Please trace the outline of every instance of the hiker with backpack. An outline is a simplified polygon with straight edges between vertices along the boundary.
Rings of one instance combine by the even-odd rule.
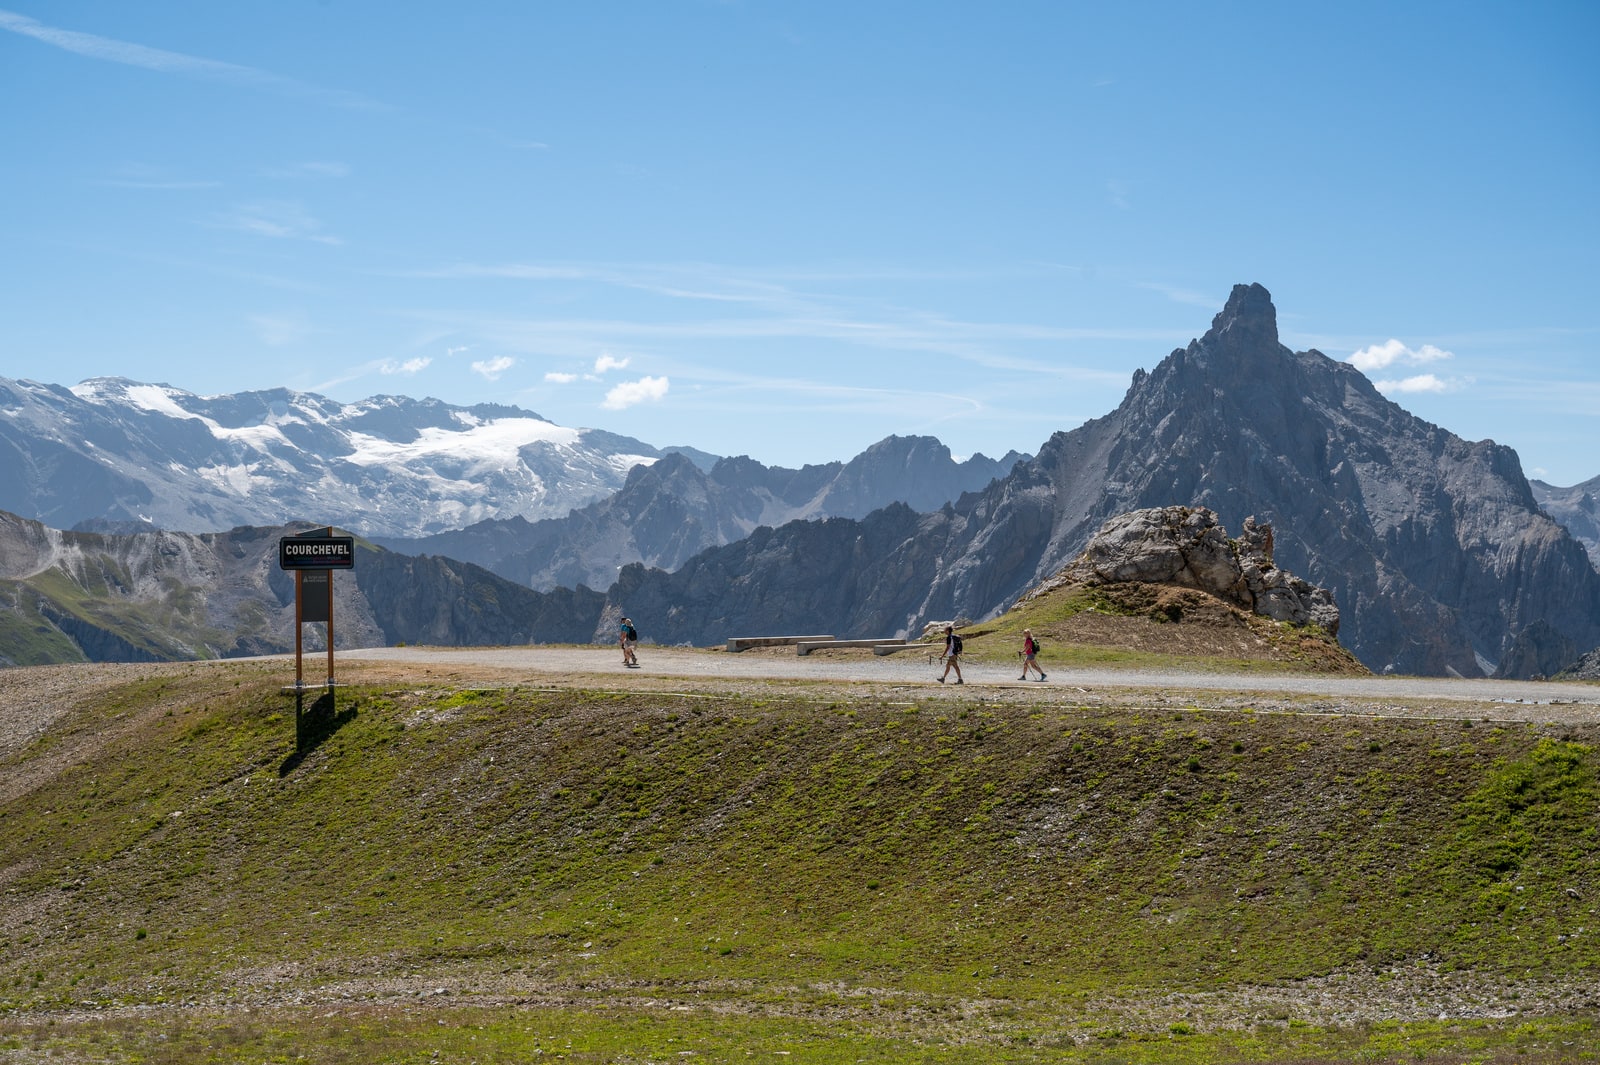
[[[638,664],[634,649],[637,641],[637,632],[629,618],[623,617],[620,624],[619,633],[619,642],[622,652],[624,666],[630,668],[638,668]]]
[[[1036,659],[1039,649],[1039,645],[1033,636],[1030,629],[1023,629],[1023,649],[1017,653],[1023,658],[1023,671],[1018,680],[1027,680],[1030,667],[1037,675],[1037,680],[1042,681],[1046,680],[1046,675],[1038,665]]]
[[[939,683],[944,683],[952,668],[955,670],[956,676],[955,684],[964,684],[958,659],[964,648],[962,638],[954,632],[953,628],[947,625],[944,630],[945,638],[944,648],[942,653],[945,663],[944,673],[938,679]]]

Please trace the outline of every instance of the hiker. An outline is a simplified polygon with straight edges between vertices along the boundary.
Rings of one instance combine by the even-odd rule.
[[[955,684],[964,684],[958,659],[963,649],[963,645],[961,637],[955,634],[952,627],[947,625],[944,630],[945,638],[944,648],[942,653],[945,663],[944,673],[938,678],[939,683],[944,683],[951,669],[955,669],[956,677]]]
[[[1039,648],[1031,633],[1031,629],[1024,628],[1023,633],[1024,638],[1022,650],[1017,653],[1023,657],[1023,671],[1018,680],[1027,680],[1030,667],[1038,674],[1037,680],[1042,681],[1046,680],[1046,675],[1038,665],[1036,659]]]
[[[630,668],[638,668],[638,663],[634,649],[637,642],[637,631],[628,617],[622,617],[619,632],[619,642],[622,652],[624,666]]]

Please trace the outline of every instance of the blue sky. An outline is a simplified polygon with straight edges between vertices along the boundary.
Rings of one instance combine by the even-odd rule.
[[[349,401],[380,393],[514,403],[561,422],[791,466],[848,457],[889,433],[938,435],[960,455],[1034,449],[1050,434],[1112,410],[1133,374],[1204,331],[1234,283],[1259,281],[1273,292],[1284,342],[1358,363],[1406,408],[1465,437],[1514,445],[1529,475],[1565,485],[1600,474],[1600,62],[1600,6],[1588,3],[997,3],[655,0],[632,3],[0,2],[0,374],[63,384],[114,374],[209,394],[286,386]]]

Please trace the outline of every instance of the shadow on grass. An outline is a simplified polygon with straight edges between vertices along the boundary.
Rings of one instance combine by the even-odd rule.
[[[303,705],[303,695],[296,696],[296,749],[279,767],[279,777],[284,777],[295,771],[305,758],[346,724],[357,717],[358,704],[354,704],[343,710],[335,710],[335,691],[328,690],[308,706]]]

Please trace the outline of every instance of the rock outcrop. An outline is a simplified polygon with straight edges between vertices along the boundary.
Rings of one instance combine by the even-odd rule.
[[[1174,506],[1132,512],[1107,520],[1076,560],[1028,596],[1034,598],[1064,584],[1108,584],[1130,582],[1177,585],[1197,589],[1252,612],[1295,625],[1314,625],[1337,637],[1340,612],[1330,593],[1276,566],[1273,560],[1273,527],[1246,517],[1241,537],[1231,540],[1214,512],[1207,509]]]

